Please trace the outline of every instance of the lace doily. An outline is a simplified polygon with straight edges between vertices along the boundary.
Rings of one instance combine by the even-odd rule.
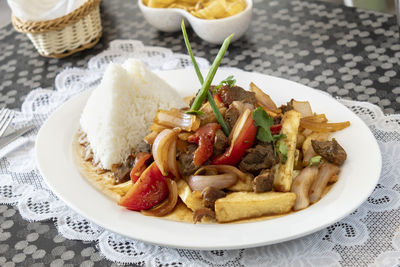
[[[121,62],[130,57],[142,59],[150,68],[162,70],[190,67],[190,60],[188,56],[174,53],[169,49],[158,47],[147,47],[138,41],[126,41],[118,40],[112,42],[109,49],[96,56],[89,61],[87,69],[70,68],[63,71],[56,77],[56,90],[36,89],[29,94],[23,104],[21,112],[17,112],[12,127],[19,128],[29,125],[35,125],[36,129],[27,136],[20,138],[0,151],[1,160],[0,187],[0,203],[12,204],[17,206],[23,218],[33,221],[53,219],[60,233],[67,238],[89,241],[97,241],[100,252],[109,260],[120,263],[134,263],[147,265],[168,266],[188,265],[199,266],[245,266],[260,265],[287,266],[318,266],[357,265],[396,266],[400,264],[400,136],[400,115],[384,115],[379,107],[371,104],[346,100],[339,100],[360,116],[370,128],[378,141],[383,157],[383,168],[379,183],[370,197],[354,212],[342,220],[314,234],[291,241],[273,245],[249,249],[231,250],[197,251],[166,248],[128,239],[110,232],[81,217],[69,208],[48,189],[36,167],[34,153],[34,145],[37,132],[44,121],[55,109],[70,97],[98,83],[106,66],[110,61]],[[197,58],[200,67],[206,68],[210,65],[205,59]]]

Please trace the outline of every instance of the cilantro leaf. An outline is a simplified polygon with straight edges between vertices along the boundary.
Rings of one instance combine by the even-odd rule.
[[[280,139],[284,139],[288,137],[284,134],[275,134],[277,135],[273,135],[273,141],[275,142],[279,140]]]
[[[228,76],[226,79],[222,80],[217,86],[216,85],[213,91],[214,93],[220,88],[224,85],[227,85],[231,88],[235,85],[236,81],[237,80],[233,78],[235,77],[231,75],[232,76]]]
[[[271,133],[270,128],[273,124],[273,120],[265,111],[262,107],[258,107],[257,109],[253,111],[252,116],[252,117],[254,121],[254,125],[259,127],[257,134],[257,139],[264,142],[271,142],[273,141],[273,137]]]
[[[309,166],[315,165],[320,163],[322,158],[320,155],[319,155],[312,157],[309,162],[309,163],[308,167]]]
[[[284,163],[286,162],[287,158],[288,147],[284,141],[287,137],[285,134],[280,134],[272,135],[270,128],[274,122],[272,118],[265,111],[262,107],[258,107],[257,109],[253,111],[252,116],[254,121],[254,125],[259,127],[257,133],[257,139],[263,142],[272,142],[275,148],[274,150],[276,156],[277,153],[281,162]]]

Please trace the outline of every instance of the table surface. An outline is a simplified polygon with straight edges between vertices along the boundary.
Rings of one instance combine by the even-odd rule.
[[[231,45],[221,65],[236,67],[248,71],[255,71],[285,78],[326,91],[334,96],[355,100],[366,101],[379,105],[386,113],[400,113],[400,41],[395,16],[326,3],[308,0],[297,1],[283,0],[269,1],[255,0],[252,24],[245,36]],[[99,43],[93,48],[76,54],[64,59],[50,59],[39,56],[27,37],[13,30],[12,25],[8,25],[0,29],[0,105],[19,110],[26,95],[35,87],[53,88],[55,75],[66,67],[86,67],[88,60],[108,47],[110,41],[117,39],[138,39],[146,45],[167,47],[178,53],[187,53],[180,33],[163,33],[156,30],[147,23],[139,11],[135,1],[122,1],[103,1],[101,5],[103,36]],[[22,219],[15,207],[0,204],[0,233],[6,230],[11,235],[6,244],[0,243],[0,263],[9,262],[11,267],[13,261],[26,266],[45,266],[51,263],[88,266],[97,265],[112,265],[109,261],[102,258],[93,242],[67,240],[58,234],[53,222],[28,222]],[[218,46],[207,44],[189,30],[189,34],[195,55],[212,61],[218,51]],[[32,234],[36,235],[36,239],[29,243],[36,249],[45,251],[42,258],[35,259],[18,251],[18,245]]]

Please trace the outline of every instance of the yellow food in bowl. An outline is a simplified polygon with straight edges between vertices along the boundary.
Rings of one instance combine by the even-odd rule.
[[[246,2],[243,0],[143,0],[143,2],[146,6],[154,8],[179,8],[185,10],[194,16],[203,19],[218,19],[227,17],[232,16],[243,11],[246,7]]]

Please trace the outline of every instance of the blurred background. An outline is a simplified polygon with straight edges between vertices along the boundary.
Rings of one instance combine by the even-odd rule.
[[[321,1],[330,2],[339,4],[343,4],[349,6],[357,7],[382,12],[388,13],[395,14],[395,0],[319,0]]]
[[[321,1],[330,2],[339,4],[343,4],[348,6],[352,6],[376,11],[388,13],[395,14],[394,1],[396,0],[318,0]],[[0,0],[0,27],[4,26],[10,22],[10,16],[11,14],[7,4],[7,0]]]

